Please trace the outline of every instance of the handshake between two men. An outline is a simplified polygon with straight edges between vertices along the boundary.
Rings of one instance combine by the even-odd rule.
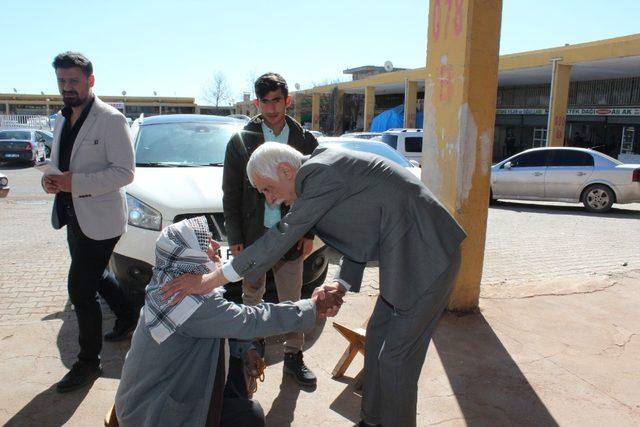
[[[343,298],[345,294],[344,288],[339,283],[336,282],[323,285],[315,289],[310,300],[316,305],[316,311],[319,318],[333,317],[336,316],[343,302]]]

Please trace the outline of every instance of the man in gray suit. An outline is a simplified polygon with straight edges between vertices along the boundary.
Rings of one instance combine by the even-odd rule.
[[[136,314],[112,275],[106,268],[114,247],[126,229],[127,209],[123,187],[132,182],[134,175],[134,155],[129,130],[124,116],[114,108],[104,103],[91,92],[95,79],[91,62],[82,53],[66,52],[57,56],[52,64],[55,70],[59,89],[65,105],[56,122],[50,160],[63,174],[44,176],[42,182],[45,191],[56,195],[52,215],[52,226],[57,229],[66,225],[71,261],[68,278],[68,293],[78,320],[80,349],[77,362],[57,385],[58,392],[68,392],[90,384],[101,374],[100,357],[102,342],[102,316],[96,293],[100,294],[117,316],[114,330],[105,335],[106,340],[117,341],[128,337],[135,327]]]
[[[189,294],[205,292],[220,283],[244,277],[251,280],[270,268],[288,248],[309,230],[313,230],[325,243],[343,254],[338,272],[333,283],[322,285],[326,293],[342,295],[346,290],[359,291],[365,266],[368,261],[379,261],[380,294],[367,327],[367,336],[361,425],[414,426],[416,421],[417,383],[433,330],[447,303],[460,263],[459,245],[465,237],[464,231],[421,181],[405,169],[381,157],[366,153],[318,147],[307,160],[292,148],[279,144],[266,143],[254,152],[247,166],[247,173],[252,183],[269,202],[280,200],[291,206],[289,213],[275,226],[221,269],[213,273],[200,276],[185,275],[175,279],[167,288],[167,295],[174,295],[178,301]]]

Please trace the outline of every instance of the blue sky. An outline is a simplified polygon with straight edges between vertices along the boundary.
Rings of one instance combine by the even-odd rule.
[[[269,70],[280,72],[292,87],[298,82],[303,89],[337,79],[349,79],[341,71],[347,68],[365,65],[381,65],[388,59],[397,67],[412,68],[424,66],[427,40],[428,0],[380,1],[376,0],[270,1],[217,1],[213,0],[133,1],[116,0],[93,2],[58,0],[54,2],[5,0],[1,14],[3,40],[0,58],[0,93],[11,93],[15,87],[19,93],[57,93],[51,61],[56,54],[65,50],[77,50],[86,54],[94,63],[96,79],[95,92],[99,95],[117,95],[126,89],[127,95],[153,96],[153,90],[164,96],[187,96],[201,99],[215,72],[224,72],[236,98],[249,89],[251,79]],[[501,54],[579,43],[632,34],[640,32],[640,0],[503,0]]]

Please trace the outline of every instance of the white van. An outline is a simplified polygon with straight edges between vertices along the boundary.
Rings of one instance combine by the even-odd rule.
[[[415,162],[419,165],[421,165],[422,157],[423,129],[406,129],[390,129],[382,133],[380,140],[395,149],[411,161]]]

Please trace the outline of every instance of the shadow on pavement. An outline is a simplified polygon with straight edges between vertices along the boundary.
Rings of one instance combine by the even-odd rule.
[[[28,169],[34,166],[29,162],[0,162],[0,171],[15,170]]]
[[[632,209],[619,208],[625,205],[615,205],[607,213],[594,213],[586,211],[582,205],[554,205],[546,204],[528,203],[521,201],[500,201],[490,206],[494,209],[507,210],[515,212],[523,212],[562,215],[571,215],[591,217],[620,218],[636,218],[640,217],[640,211]]]
[[[429,352],[437,351],[466,424],[472,426],[557,426],[557,423],[492,329],[480,313],[460,317],[451,313],[446,313],[438,325]],[[331,402],[330,409],[355,423],[359,420],[361,397],[353,388],[353,379],[346,377],[337,380],[345,384],[344,390]],[[423,396],[433,391],[421,389],[418,393]],[[433,410],[427,406],[427,411]]]
[[[67,369],[71,369],[72,365],[76,362],[79,350],[78,339],[78,328],[76,319],[68,301],[65,311],[51,314],[41,319],[44,321],[54,319],[61,319],[63,323],[58,333],[56,342],[62,363]],[[120,378],[125,356],[130,346],[130,339],[118,342],[103,342],[101,359],[102,361],[103,372],[102,377],[116,379]],[[103,334],[112,329],[114,319],[106,304],[102,304],[103,320]]]
[[[66,424],[90,391],[90,387],[75,391],[63,394],[58,393],[54,384],[36,396],[7,422],[4,426],[60,426]]]
[[[447,312],[441,320],[433,337],[433,341],[467,425],[485,425],[554,426],[558,425],[525,376],[481,313],[460,316]]]
[[[305,390],[300,387],[292,378],[287,375],[283,374],[278,395],[277,395],[272,404],[270,410],[265,417],[267,426],[290,426],[292,423],[294,418],[294,414],[300,392]]]
[[[354,388],[354,383],[355,379],[347,376],[344,376],[340,378],[335,378],[332,380],[345,384],[345,388],[343,390],[333,401],[330,405],[330,409],[356,424],[360,421],[361,397],[361,391],[356,391]]]

